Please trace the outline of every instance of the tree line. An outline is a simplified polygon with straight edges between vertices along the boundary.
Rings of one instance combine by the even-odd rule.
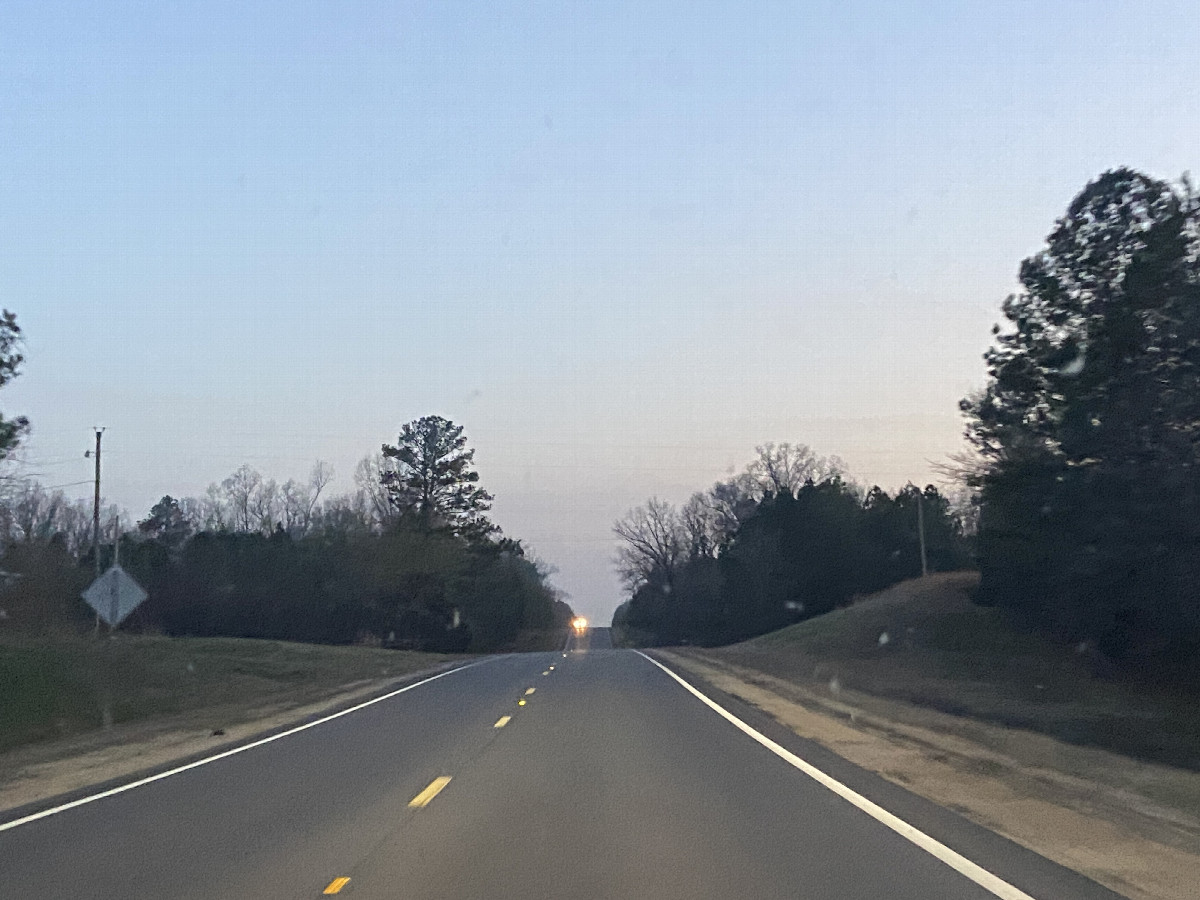
[[[354,493],[326,497],[333,472],[325,462],[316,463],[307,479],[277,483],[245,465],[195,499],[164,496],[137,525],[120,527],[120,564],[145,586],[150,597],[122,627],[175,635],[251,637],[329,643],[363,642],[393,647],[439,651],[483,651],[556,645],[572,614],[549,581],[549,569],[527,556],[520,542],[506,537],[488,517],[492,496],[480,487],[462,426],[435,415],[404,424],[396,443],[361,461]],[[88,627],[88,611],[78,596],[94,573],[91,506],[30,482],[16,482],[0,504],[7,586],[0,595],[1,627],[36,632]],[[101,566],[112,563],[114,537],[101,545]],[[104,524],[120,516],[109,506]]]
[[[1200,652],[1200,196],[1187,178],[1172,184],[1120,167],[1086,184],[1054,226],[1043,249],[1019,266],[1021,289],[1006,300],[987,355],[986,387],[961,402],[971,452],[958,458],[957,473],[972,493],[970,507],[953,507],[935,488],[909,485],[895,494],[856,487],[839,463],[797,445],[765,445],[747,470],[676,507],[653,499],[618,523],[619,568],[631,595],[618,618],[646,641],[712,643],[734,640],[831,609],[854,595],[918,574],[916,512],[924,513],[930,565],[935,571],[974,562],[982,576],[976,602],[1006,607],[1029,623],[1104,660],[1156,674],[1186,672]],[[244,467],[200,498],[161,501],[127,551],[166,559],[143,570],[152,585],[158,571],[197,573],[191,593],[214,617],[186,619],[184,597],[168,602],[165,586],[151,590],[156,628],[284,632],[301,621],[353,622],[323,632],[341,641],[355,634],[426,645],[468,622],[455,641],[481,646],[489,614],[504,640],[562,613],[538,567],[487,521],[488,497],[469,466],[419,471],[417,448],[450,447],[449,460],[466,451],[444,432],[410,423],[397,444],[360,463],[354,494],[326,499],[321,466],[307,481],[277,484]],[[11,490],[0,512],[6,573],[27,575],[29,547],[52,544],[65,561],[55,573],[85,570],[87,521],[83,508],[34,485]],[[284,593],[314,601],[302,616],[256,582],[241,561],[256,554],[303,582]],[[19,373],[21,332],[12,313],[0,315],[0,387]],[[526,594],[502,616],[470,593],[491,578]],[[0,461],[8,458],[29,427],[24,417],[0,418]],[[4,593],[5,613],[36,579],[23,578]],[[348,618],[328,610],[344,597],[356,612]],[[272,609],[249,623],[236,619],[250,608]]]
[[[896,495],[854,488],[837,465],[802,448],[763,448],[747,473],[695,497],[678,510],[654,499],[617,524],[619,568],[632,595],[617,617],[632,633],[650,641],[714,643],[746,637],[831,608],[854,594],[918,573],[912,557],[912,506],[919,501],[926,512],[935,569],[972,562],[982,573],[976,603],[1005,607],[1027,627],[1040,629],[1094,659],[1100,672],[1114,666],[1151,677],[1192,676],[1200,651],[1200,195],[1187,178],[1171,183],[1119,167],[1086,184],[1055,224],[1042,250],[1020,263],[1020,290],[1006,299],[986,358],[987,385],[961,402],[969,448],[946,467],[970,493],[970,506],[952,512],[937,491],[907,486]]]
[[[968,540],[960,513],[933,485],[920,489],[910,484],[893,496],[876,486],[866,491],[849,479],[841,460],[819,456],[806,446],[785,443],[758,446],[756,458],[739,474],[694,495],[679,508],[656,498],[633,510],[613,527],[621,543],[616,564],[631,598],[617,610],[613,625],[636,643],[717,645],[744,639],[829,611],[854,597],[922,573],[920,523],[924,524],[926,566],[935,571],[958,569],[969,562]]]

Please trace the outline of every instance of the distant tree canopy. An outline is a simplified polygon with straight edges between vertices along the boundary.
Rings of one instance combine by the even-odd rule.
[[[613,525],[621,543],[616,563],[631,596],[614,618],[615,627],[626,639],[640,643],[715,645],[743,639],[834,609],[857,593],[872,591],[921,573],[918,504],[923,505],[928,560],[932,571],[960,569],[968,560],[967,546],[958,517],[936,488],[907,486],[893,498],[877,486],[866,493],[844,480],[846,467],[838,460],[821,458],[802,445],[768,444],[757,448],[757,457],[741,474],[694,495],[681,509],[654,498]]]
[[[200,498],[161,497],[142,521],[122,538],[121,562],[148,590],[149,600],[127,620],[126,629],[150,629],[178,635],[249,637],[331,643],[370,642],[392,647],[439,651],[541,649],[560,645],[572,612],[549,582],[548,572],[481,515],[490,497],[477,488],[458,425],[428,418],[401,433],[425,437],[402,468],[387,468],[379,458],[364,460],[358,471],[375,475],[350,495],[321,498],[333,471],[319,461],[307,479],[279,483],[244,465]],[[0,532],[5,544],[4,566],[21,577],[0,595],[0,628],[47,630],[82,627],[90,620],[78,594],[91,578],[90,505],[28,483],[0,504]],[[413,481],[386,479],[412,505],[393,506],[380,475],[407,472]],[[102,565],[112,560],[112,547],[102,546]],[[432,433],[416,426],[434,422]]]
[[[974,480],[981,507],[977,548],[982,577],[979,601],[1019,608],[1066,639],[1095,642],[1110,657],[1186,657],[1200,650],[1200,279],[1200,198],[1188,181],[1174,186],[1123,167],[1103,174],[1078,194],[1047,239],[1046,247],[1020,265],[1021,291],[1004,302],[1005,328],[995,327],[995,344],[987,354],[989,380],[983,393],[963,401],[968,436],[984,461]]]

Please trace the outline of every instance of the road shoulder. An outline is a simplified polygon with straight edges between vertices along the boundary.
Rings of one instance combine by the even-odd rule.
[[[114,728],[69,739],[19,748],[0,755],[0,823],[220,753],[335,713],[420,680],[463,665],[467,660],[453,659],[445,663],[390,678],[353,682],[316,701],[300,703],[283,699],[251,708],[243,706],[216,707]]]
[[[945,714],[841,690],[836,697],[690,649],[655,652],[667,664],[759,709],[795,734],[880,777],[1134,900],[1187,900],[1193,896],[1200,863],[1200,821],[1186,803],[1171,805],[1152,798],[1173,787],[1186,799],[1200,792],[1200,775],[1134,761],[1108,753],[1064,745],[1048,737],[973,723],[1005,733],[992,740],[972,740]]]

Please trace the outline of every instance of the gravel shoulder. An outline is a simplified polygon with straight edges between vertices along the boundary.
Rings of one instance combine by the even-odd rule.
[[[1142,761],[1099,749],[1066,743],[1044,734],[955,715],[838,686],[818,686],[780,677],[721,657],[724,650],[677,649],[657,652],[664,660],[763,710],[803,737],[816,741],[844,758],[1003,835],[1134,900],[1193,900],[1200,875],[1200,773]]]

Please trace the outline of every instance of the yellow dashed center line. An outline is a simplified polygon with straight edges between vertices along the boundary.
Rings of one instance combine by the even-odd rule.
[[[348,877],[340,877],[335,879],[327,886],[323,892],[324,895],[330,895],[337,894],[352,880]]]
[[[533,687],[529,687],[525,692],[525,695],[528,696],[533,694],[536,690],[537,689]]]
[[[414,808],[422,808],[428,805],[448,784],[451,780],[451,776],[439,776],[432,781],[427,787],[409,802],[409,807]]]
[[[501,728],[505,726],[510,721],[512,717],[509,715],[504,715],[498,719],[494,725],[494,728]]]
[[[518,700],[518,706],[522,706],[526,705],[526,700],[522,698],[522,699]]]

